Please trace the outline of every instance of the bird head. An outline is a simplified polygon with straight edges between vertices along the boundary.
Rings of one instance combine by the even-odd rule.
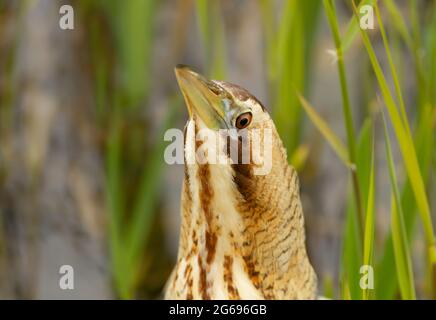
[[[185,99],[190,117],[193,118],[196,114],[207,128],[214,130],[225,129],[234,129],[239,130],[247,128],[252,128],[269,119],[269,117],[261,103],[244,89],[236,85],[222,81],[210,80],[186,66],[182,65],[178,65],[175,70],[178,82]]]
[[[190,121],[194,123],[194,135],[200,130],[208,130],[213,132],[222,131],[227,132],[227,138],[236,140],[236,145],[227,142],[225,150],[216,150],[224,153],[235,163],[253,164],[255,169],[263,168],[265,172],[269,172],[271,157],[272,136],[265,134],[276,130],[272,120],[260,101],[240,86],[227,82],[208,79],[184,65],[178,65],[175,69],[177,79],[185,100],[190,118]],[[247,155],[245,159],[243,153],[247,149]],[[255,147],[258,152],[253,152]],[[256,137],[256,143],[253,142]]]

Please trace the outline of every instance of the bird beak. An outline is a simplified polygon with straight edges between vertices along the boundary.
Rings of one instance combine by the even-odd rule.
[[[194,113],[200,118],[208,128],[216,130],[227,127],[225,121],[225,112],[222,100],[217,92],[217,85],[210,81],[200,74],[196,73],[188,67],[183,65],[179,65],[175,68],[175,72],[179,86],[183,94],[188,110],[190,118],[193,118]]]

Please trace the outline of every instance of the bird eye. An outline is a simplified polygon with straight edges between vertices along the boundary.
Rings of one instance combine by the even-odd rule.
[[[245,128],[251,123],[252,119],[252,115],[249,111],[238,116],[235,123],[237,128],[239,129],[243,129]]]

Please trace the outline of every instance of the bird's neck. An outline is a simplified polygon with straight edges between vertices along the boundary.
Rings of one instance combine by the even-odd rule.
[[[223,165],[197,164],[185,165],[185,176],[182,197],[182,221],[179,252],[179,261],[187,261],[195,259],[198,280],[198,284],[192,286],[203,295],[197,298],[313,298],[315,293],[316,279],[306,254],[305,244],[304,225],[296,172],[288,166],[285,151],[274,128],[273,148],[272,167],[269,175],[255,176],[250,165]]]

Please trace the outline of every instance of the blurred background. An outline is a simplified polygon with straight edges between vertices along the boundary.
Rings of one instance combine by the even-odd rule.
[[[352,1],[290,0],[110,0],[0,0],[0,299],[80,298],[85,299],[158,299],[175,262],[178,247],[180,193],[183,174],[182,165],[165,165],[163,132],[170,127],[183,128],[188,116],[172,70],[177,63],[187,64],[210,77],[239,84],[255,95],[271,113],[287,149],[290,163],[299,171],[309,255],[318,276],[320,293],[332,298],[360,298],[359,270],[370,248],[376,283],[369,297],[383,299],[406,298],[432,298],[435,264],[431,264],[432,229],[435,221],[435,186],[436,150],[434,146],[436,119],[436,3],[430,0],[378,0],[387,42],[383,42],[380,22],[374,12],[374,30],[365,30],[385,76],[385,83],[375,76],[368,49],[354,16]],[[74,30],[61,30],[59,7],[68,3],[74,10]],[[74,269],[74,290],[61,290],[59,267],[70,264]],[[385,105],[405,108],[400,127]],[[324,123],[342,143],[339,148],[322,130]],[[390,105],[380,88],[386,83],[395,97]],[[389,134],[384,134],[380,109],[385,109]],[[344,163],[335,151],[342,148],[347,151],[349,163]],[[412,138],[405,142],[397,137],[401,128]],[[386,140],[390,137],[393,162],[387,157]],[[310,102],[304,109],[297,91]],[[389,173],[393,163],[397,181],[392,181]],[[394,216],[400,218],[400,228],[396,227]],[[394,243],[405,245],[401,252]]]

